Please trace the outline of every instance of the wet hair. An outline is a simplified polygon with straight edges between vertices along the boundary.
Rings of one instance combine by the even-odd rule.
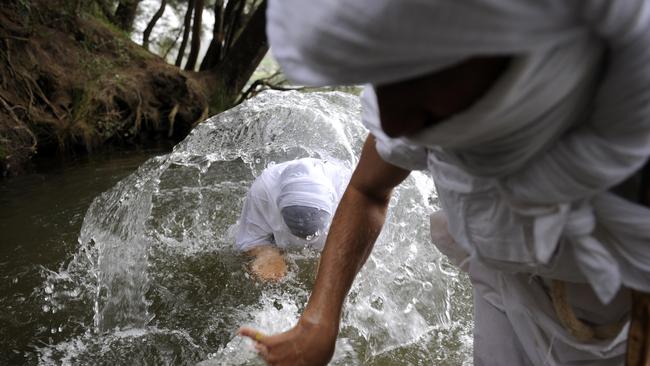
[[[291,233],[296,236],[305,239],[318,233],[326,228],[330,220],[330,214],[323,210],[313,207],[295,205],[282,208],[281,211],[282,216]]]

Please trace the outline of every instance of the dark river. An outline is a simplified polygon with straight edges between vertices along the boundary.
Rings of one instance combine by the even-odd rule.
[[[44,299],[48,294],[41,289],[47,271],[55,271],[73,256],[78,245],[78,237],[85,213],[93,199],[131,173],[150,157],[163,154],[170,149],[160,148],[109,152],[74,158],[61,158],[41,159],[36,162],[33,172],[0,181],[0,306],[3,310],[0,314],[0,365],[13,364],[35,363],[34,346],[53,342],[59,332],[58,323],[54,328],[49,325],[56,323],[52,318],[53,313],[43,312],[43,306],[47,306]]]

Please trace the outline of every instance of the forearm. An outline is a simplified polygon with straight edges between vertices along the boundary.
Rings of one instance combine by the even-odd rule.
[[[313,291],[302,319],[321,324],[334,324],[337,331],[343,303],[356,275],[368,257],[380,232],[385,220],[387,208],[393,189],[397,186],[408,176],[410,172],[384,162],[377,153],[374,136],[369,135],[364,147],[357,167],[336,212],[321,259],[320,266]]]
[[[338,324],[343,303],[357,273],[365,262],[384,223],[388,201],[378,201],[363,194],[353,187],[349,187],[343,197],[333,221],[332,228],[322,254],[320,266],[314,288],[303,317],[313,322]]]

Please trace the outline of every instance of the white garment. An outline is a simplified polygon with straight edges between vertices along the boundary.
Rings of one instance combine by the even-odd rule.
[[[282,248],[311,247],[322,250],[327,233],[323,233],[310,240],[300,238],[292,234],[283,219],[280,210],[284,207],[299,205],[318,208],[333,215],[350,178],[350,170],[344,166],[338,163],[311,158],[305,158],[274,165],[264,170],[254,181],[248,193],[242,209],[235,241],[235,249],[242,251],[246,251],[258,246],[272,244]]]
[[[267,28],[272,51],[290,78],[308,85],[367,82],[376,84],[406,79],[435,71],[474,56],[512,55],[510,68],[484,97],[467,110],[410,138],[388,138],[380,128],[374,91],[368,87],[363,97],[363,120],[377,141],[377,150],[384,160],[407,169],[430,169],[453,237],[472,259],[493,273],[494,282],[478,287],[482,296],[506,314],[533,364],[578,364],[600,361],[610,364],[620,363],[625,333],[608,342],[579,342],[568,335],[549,312],[544,280],[528,284],[530,275],[573,282],[569,290],[591,291],[590,295],[604,303],[619,304],[621,285],[650,292],[650,210],[607,193],[609,189],[637,171],[650,156],[650,1],[644,0],[374,0],[305,2],[301,0],[270,1]],[[595,303],[593,309],[585,309],[586,319],[600,319],[612,310]],[[614,305],[615,310],[626,310],[625,305]]]

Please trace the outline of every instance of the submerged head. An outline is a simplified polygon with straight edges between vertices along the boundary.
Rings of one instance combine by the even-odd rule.
[[[328,178],[314,161],[307,159],[301,159],[286,167],[279,177],[279,192],[277,200],[278,207],[285,223],[293,235],[304,239],[308,239],[315,236],[319,233],[324,232],[329,224],[335,204],[334,188]]]
[[[313,207],[295,205],[282,208],[281,213],[284,221],[292,234],[300,238],[308,240],[317,236],[325,230],[330,222],[331,216],[329,212]]]

